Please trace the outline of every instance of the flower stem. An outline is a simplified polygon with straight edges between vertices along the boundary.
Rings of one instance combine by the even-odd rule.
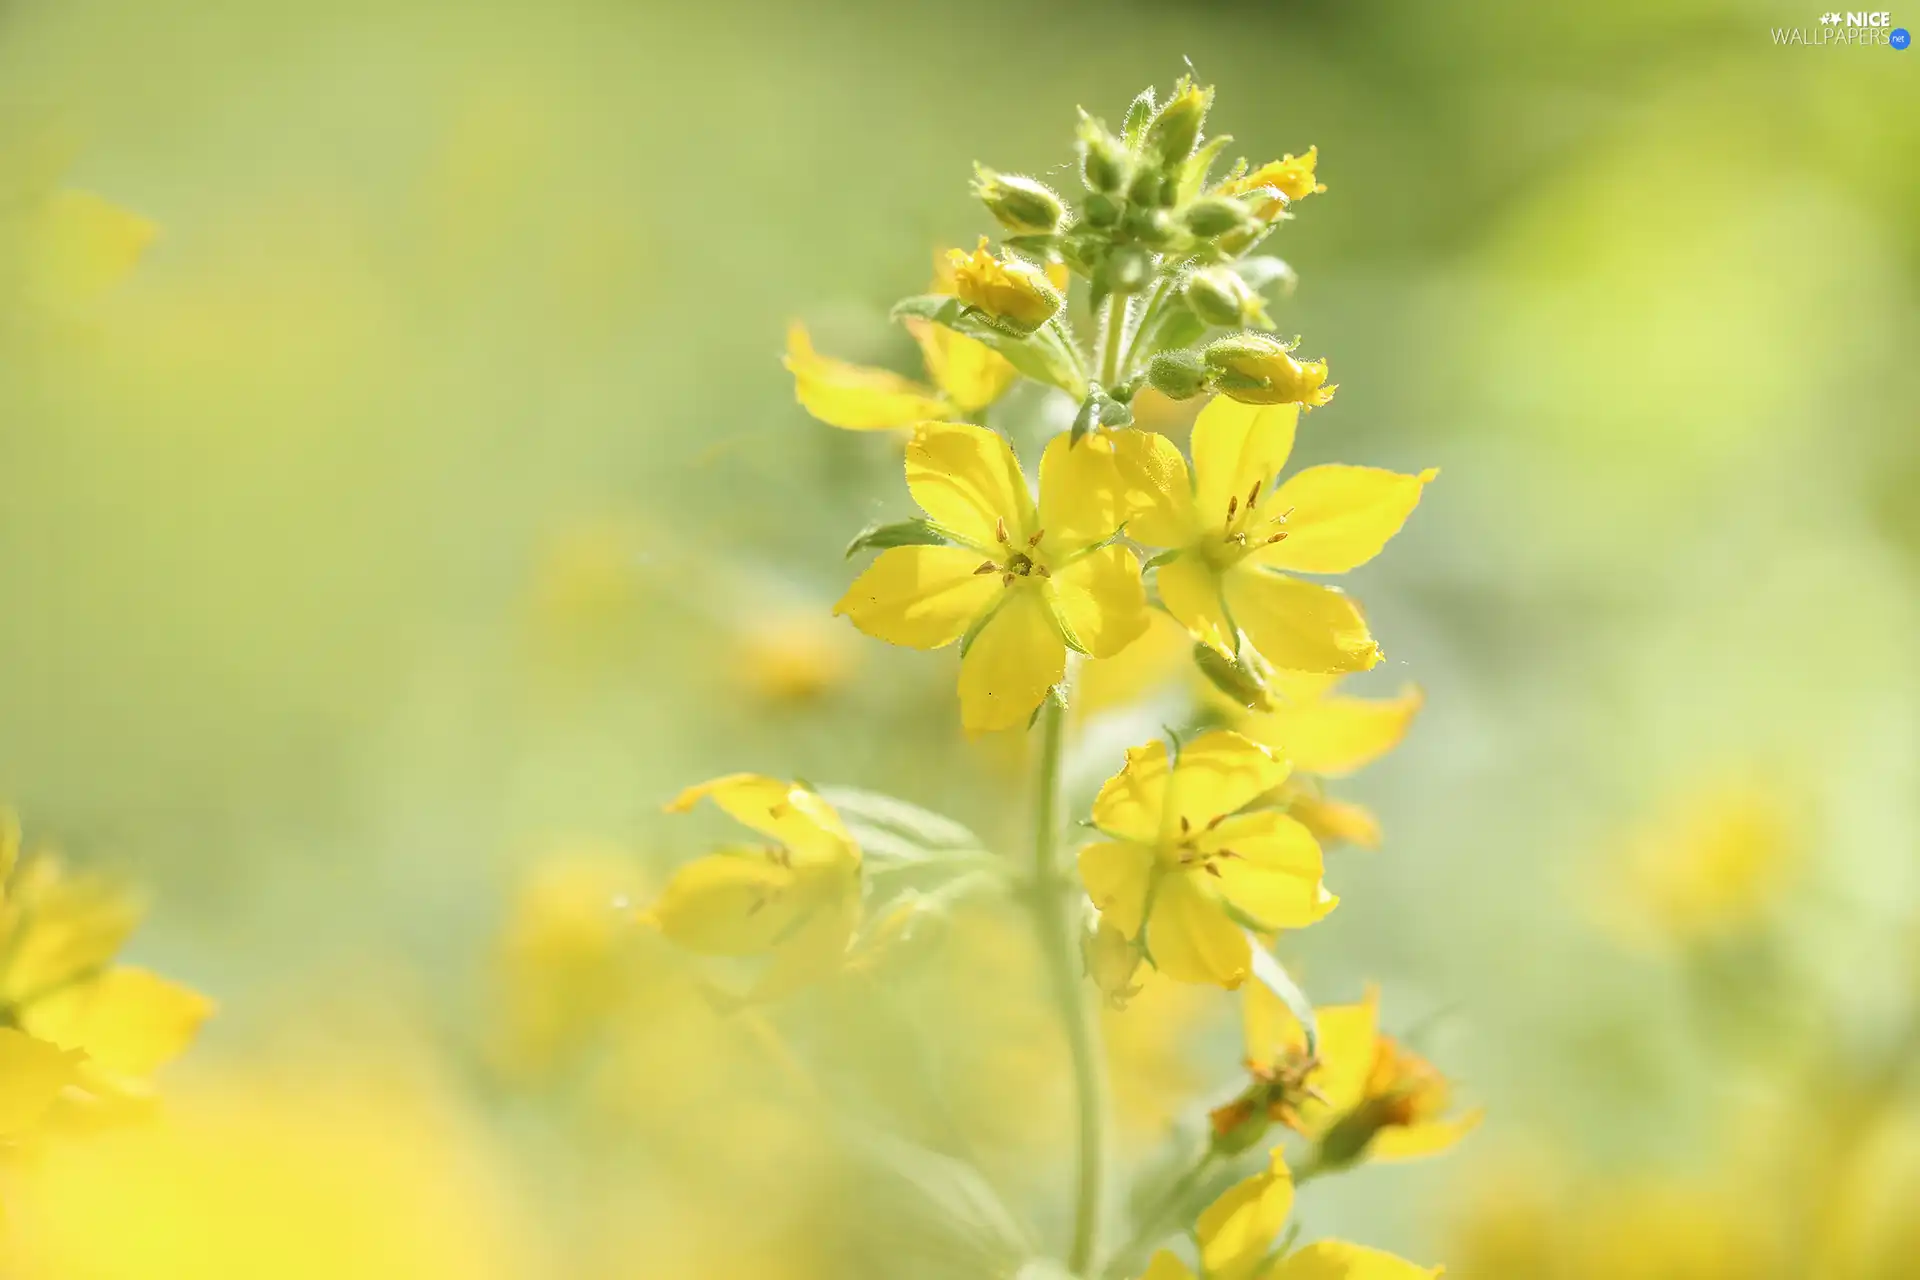
[[[1108,389],[1119,383],[1129,310],[1129,298],[1126,294],[1115,293],[1108,299],[1106,312],[1101,326],[1100,385]]]
[[[1216,1154],[1210,1145],[1198,1160],[1169,1187],[1158,1205],[1141,1220],[1132,1236],[1110,1256],[1104,1269],[1107,1280],[1122,1280],[1135,1274],[1150,1250],[1187,1216],[1189,1205],[1215,1168]]]
[[[1083,979],[1079,942],[1079,912],[1074,909],[1076,888],[1060,867],[1061,801],[1061,769],[1065,738],[1066,710],[1063,699],[1050,699],[1042,712],[1040,749],[1035,778],[1034,877],[1031,901],[1036,931],[1068,1046],[1074,1082],[1078,1138],[1076,1190],[1072,1239],[1066,1262],[1073,1274],[1087,1276],[1097,1247],[1103,1206],[1107,1115],[1107,1083],[1097,1010]]]

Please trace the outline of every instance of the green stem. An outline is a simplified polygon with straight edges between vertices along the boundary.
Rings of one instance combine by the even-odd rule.
[[[1036,930],[1069,1050],[1075,1089],[1078,1138],[1076,1192],[1072,1239],[1066,1263],[1075,1275],[1087,1275],[1097,1246],[1103,1205],[1107,1116],[1107,1084],[1097,1009],[1083,980],[1079,941],[1079,912],[1074,909],[1077,890],[1060,866],[1061,800],[1061,768],[1065,739],[1066,711],[1063,699],[1050,699],[1042,712],[1040,749],[1035,778],[1034,878],[1031,902]]]
[[[1170,1186],[1158,1205],[1142,1219],[1129,1239],[1111,1255],[1102,1271],[1110,1280],[1123,1280],[1136,1274],[1149,1252],[1179,1223],[1187,1217],[1189,1204],[1214,1170],[1217,1156],[1210,1144],[1198,1161]]]
[[[1106,312],[1101,328],[1100,385],[1105,388],[1110,388],[1119,382],[1122,363],[1122,356],[1129,309],[1129,299],[1125,294],[1115,293],[1108,299]]]

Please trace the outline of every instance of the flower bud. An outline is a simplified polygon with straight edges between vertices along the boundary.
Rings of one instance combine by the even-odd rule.
[[[998,258],[988,251],[984,236],[971,255],[950,249],[947,259],[953,270],[956,294],[965,303],[983,313],[1007,331],[1024,336],[1041,327],[1059,311],[1064,301],[1038,266],[1013,258]]]
[[[1065,215],[1065,206],[1054,192],[1034,179],[1018,175],[1002,174],[977,165],[972,194],[980,199],[999,224],[1013,235],[1051,235],[1057,231]]]
[[[1154,268],[1152,256],[1137,245],[1119,245],[1112,249],[1100,273],[1099,282],[1107,292],[1131,295],[1138,292],[1152,279]]]
[[[1186,207],[1181,216],[1184,224],[1190,233],[1199,239],[1210,239],[1250,227],[1255,222],[1249,210],[1238,200],[1230,197],[1214,195],[1201,197]]]
[[[1084,959],[1087,973],[1112,1007],[1120,1010],[1141,988],[1133,980],[1142,960],[1141,948],[1108,919],[1102,918],[1094,930],[1085,936]]]
[[[1222,327],[1237,327],[1250,324],[1269,325],[1261,298],[1233,271],[1224,267],[1210,267],[1191,272],[1182,287],[1183,297],[1194,313],[1209,324]]]
[[[1213,93],[1212,87],[1203,89],[1184,76],[1176,87],[1175,94],[1157,113],[1147,128],[1144,151],[1169,169],[1176,168],[1191,155],[1200,137],[1201,128],[1211,104]]]
[[[1166,209],[1137,207],[1129,211],[1126,221],[1126,228],[1137,241],[1151,249],[1162,250],[1170,248],[1180,237],[1179,227]]]
[[[1082,178],[1089,191],[1110,195],[1123,189],[1128,181],[1131,159],[1125,145],[1110,134],[1101,122],[1082,112],[1078,131]]]
[[[1231,1101],[1209,1113],[1210,1147],[1216,1155],[1232,1157],[1250,1149],[1263,1139],[1272,1125],[1261,1086],[1255,1085]]]
[[[1337,1120],[1322,1136],[1313,1156],[1313,1165],[1319,1171],[1332,1172],[1347,1168],[1363,1158],[1374,1139],[1382,1129],[1406,1122],[1399,1117],[1400,1105],[1391,1098],[1371,1097],[1364,1100]]]
[[[1209,373],[1199,354],[1187,350],[1164,351],[1154,356],[1149,365],[1148,382],[1163,395],[1175,400],[1189,399],[1207,390],[1210,380]]]
[[[1132,204],[1146,208],[1158,208],[1172,205],[1176,199],[1177,187],[1167,176],[1152,168],[1142,168],[1134,174],[1127,188],[1127,198]]]
[[[1081,220],[1091,227],[1108,230],[1118,225],[1124,212],[1124,205],[1112,195],[1092,192],[1081,205]]]
[[[1239,402],[1254,404],[1298,403],[1307,409],[1328,403],[1336,387],[1324,385],[1328,370],[1325,360],[1301,363],[1291,356],[1292,346],[1262,333],[1245,333],[1218,339],[1204,350],[1204,362],[1213,373],[1217,389]]]

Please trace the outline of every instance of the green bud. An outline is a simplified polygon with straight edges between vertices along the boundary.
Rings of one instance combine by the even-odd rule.
[[[1171,399],[1179,400],[1189,399],[1207,390],[1211,377],[1198,353],[1187,350],[1163,351],[1154,356],[1149,366],[1148,380],[1157,391]]]
[[[1131,166],[1131,158],[1124,144],[1109,133],[1103,124],[1082,111],[1078,133],[1082,178],[1089,191],[1110,195],[1123,189],[1127,183]]]
[[[1143,168],[1135,172],[1127,189],[1127,198],[1132,204],[1145,208],[1157,208],[1173,204],[1174,184],[1163,173],[1151,168]]]
[[[1151,279],[1154,272],[1154,262],[1151,254],[1136,245],[1120,245],[1113,248],[1102,269],[1098,283],[1103,286],[1105,292],[1124,294],[1138,293]]]
[[[1111,229],[1120,223],[1125,207],[1121,202],[1111,195],[1096,192],[1089,195],[1082,205],[1081,214],[1083,221],[1089,226],[1102,229]]]
[[[1186,207],[1181,216],[1184,224],[1190,233],[1199,239],[1210,239],[1257,225],[1257,221],[1238,200],[1223,196],[1203,196]]]
[[[1082,225],[1076,227],[1058,241],[1057,247],[1062,258],[1070,268],[1084,276],[1090,276],[1095,273],[1110,253],[1111,245],[1109,238],[1099,230]]]
[[[1143,135],[1155,113],[1157,105],[1153,89],[1149,86],[1132,100],[1123,120],[1123,134],[1127,146],[1135,145]]]
[[[1024,176],[1004,174],[976,165],[973,194],[979,198],[1002,227],[1015,236],[1046,236],[1056,232],[1065,216],[1065,208],[1059,197],[1042,183]]]
[[[1197,644],[1192,652],[1196,666],[1215,688],[1242,706],[1255,711],[1272,711],[1274,703],[1260,676],[1243,660],[1225,658],[1210,646]]]
[[[1170,214],[1164,209],[1136,207],[1129,210],[1125,223],[1127,231],[1142,244],[1154,249],[1164,249],[1173,245],[1180,237],[1180,230]]]
[[[1174,169],[1183,164],[1194,151],[1213,97],[1213,89],[1200,87],[1184,76],[1176,86],[1174,95],[1156,114],[1146,132],[1144,150],[1166,168]]]
[[[1396,1123],[1395,1114],[1399,1104],[1391,1098],[1368,1098],[1340,1117],[1322,1137],[1313,1156],[1314,1166],[1321,1171],[1334,1172],[1347,1168],[1363,1158],[1380,1130]]]
[[[1232,270],[1222,267],[1211,267],[1191,272],[1182,286],[1183,298],[1194,313],[1211,325],[1226,327],[1268,323],[1260,297]]]

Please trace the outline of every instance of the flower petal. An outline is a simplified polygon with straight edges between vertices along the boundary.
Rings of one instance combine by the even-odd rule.
[[[1362,806],[1328,797],[1301,792],[1289,798],[1287,812],[1306,827],[1324,847],[1344,843],[1370,849],[1378,849],[1383,838],[1379,822],[1369,810]]]
[[[0,1136],[11,1137],[32,1126],[45,1113],[64,1088],[75,1081],[84,1053],[70,1051],[11,1027],[0,1027]]]
[[[968,626],[997,600],[1003,590],[999,573],[981,574],[982,552],[971,548],[947,546],[904,546],[885,549],[848,589],[834,607],[834,614],[847,616],[861,631],[890,643],[918,649],[937,649],[961,638]]]
[[[1259,1066],[1267,1066],[1292,1053],[1305,1051],[1305,1036],[1299,1022],[1278,995],[1263,983],[1256,982],[1243,987],[1241,995],[1242,1025],[1246,1062]]]
[[[1003,357],[986,345],[943,326],[919,318],[908,318],[904,323],[920,348],[931,378],[953,404],[965,413],[972,414],[997,400],[1018,376],[1017,370]]]
[[[1043,586],[1062,634],[1072,638],[1079,649],[1098,659],[1114,656],[1145,632],[1149,620],[1140,566],[1132,552],[1116,544],[1088,552],[1053,573]]]
[[[76,984],[29,1004],[21,1017],[23,1030],[62,1047],[86,1053],[89,1065],[120,1076],[146,1077],[184,1051],[215,1008],[212,1001],[200,993],[141,968],[116,965],[92,981]]]
[[[753,988],[753,999],[772,1001],[841,969],[859,922],[861,903],[859,877],[842,871],[823,870],[803,879],[799,895],[814,906],[775,946],[772,960]]]
[[[1230,919],[1222,905],[1196,885],[1194,873],[1176,873],[1165,876],[1156,895],[1148,925],[1148,951],[1157,970],[1179,981],[1216,984],[1231,989],[1239,986],[1247,976],[1251,961],[1250,945],[1244,932]]]
[[[908,427],[925,420],[945,417],[953,407],[931,389],[886,370],[860,366],[816,354],[804,327],[796,323],[788,329],[788,349],[782,363],[794,375],[796,399],[812,416],[827,424],[851,430],[872,430]]]
[[[1039,525],[1044,534],[1041,550],[1055,566],[1071,553],[1112,536],[1127,517],[1115,455],[1115,444],[1104,434],[1095,432],[1074,442],[1068,432],[1055,435],[1044,450],[1040,471]]]
[[[1304,825],[1277,811],[1265,810],[1227,819],[1202,837],[1199,847],[1206,852],[1231,850],[1235,857],[1220,856],[1211,864],[1218,874],[1220,894],[1236,908],[1271,929],[1300,928],[1324,918],[1336,902],[1322,887],[1323,862],[1320,848]]]
[[[1104,917],[1129,938],[1138,937],[1154,864],[1154,856],[1151,848],[1129,841],[1107,841],[1086,846],[1078,855],[1078,868],[1089,897]]]
[[[1291,762],[1298,770],[1330,776],[1347,775],[1385,754],[1401,741],[1424,700],[1417,687],[1408,686],[1392,699],[1329,697],[1277,706],[1272,712],[1248,716],[1241,724],[1245,732]]]
[[[1367,1159],[1374,1161],[1397,1162],[1423,1158],[1449,1150],[1480,1125],[1484,1117],[1484,1109],[1475,1109],[1452,1118],[1403,1126],[1391,1125],[1384,1127],[1376,1134],[1366,1150]]]
[[[1220,580],[1214,569],[1198,554],[1188,553],[1156,567],[1156,585],[1163,605],[1189,632],[1195,640],[1231,659],[1237,651],[1237,635],[1223,605]]]
[[[795,869],[777,863],[760,851],[742,851],[706,855],[678,869],[646,916],[674,943],[701,954],[732,956],[752,955],[768,951],[802,924],[817,905],[799,890],[800,881]]]
[[[962,659],[959,686],[963,728],[970,733],[1010,728],[1024,723],[1047,695],[1049,689],[1064,677],[1066,648],[1059,635],[1042,593],[1029,584],[1021,584],[1008,591],[1005,602],[978,634]]]
[[[835,864],[859,862],[860,851],[834,809],[816,793],[801,785],[767,777],[742,773],[728,775],[687,788],[665,807],[668,813],[687,813],[701,798],[709,798],[730,817],[782,845],[798,863]]]
[[[1102,433],[1111,440],[1128,518],[1127,535],[1146,546],[1185,547],[1198,537],[1191,478],[1184,458],[1172,441],[1157,432],[1127,429]]]
[[[1252,1275],[1276,1240],[1290,1213],[1294,1197],[1293,1183],[1283,1157],[1275,1154],[1269,1169],[1233,1185],[1200,1214],[1195,1229],[1203,1271],[1209,1280],[1243,1280]]]
[[[1441,1268],[1423,1268],[1384,1252],[1340,1241],[1320,1241],[1292,1253],[1268,1272],[1264,1280],[1429,1280],[1442,1274]]]
[[[1237,509],[1261,495],[1286,462],[1292,448],[1299,411],[1298,404],[1248,405],[1221,395],[1214,398],[1196,418],[1191,441],[1195,475],[1195,500],[1200,524],[1209,529],[1225,524],[1230,500]]]
[[[1167,783],[1170,775],[1170,759],[1166,744],[1158,740],[1139,747],[1129,748],[1125,754],[1126,761],[1121,771],[1108,779],[1092,803],[1091,817],[1095,827],[1106,833],[1151,846],[1159,842],[1167,823],[1166,810]]]
[[[1174,768],[1168,804],[1173,820],[1198,838],[1213,824],[1285,781],[1289,768],[1265,747],[1240,734],[1226,730],[1211,730],[1183,746]]]
[[[1325,1115],[1330,1117],[1350,1110],[1365,1098],[1367,1081],[1373,1067],[1379,1043],[1378,990],[1370,987],[1362,1001],[1353,1004],[1326,1006],[1314,1010],[1319,1039],[1320,1064],[1308,1081],[1326,1101]]]
[[[1419,501],[1425,485],[1439,474],[1433,468],[1413,476],[1362,466],[1327,465],[1308,468],[1291,477],[1261,506],[1260,518],[1273,518],[1285,513],[1286,539],[1268,544],[1253,558],[1276,568],[1327,574],[1346,572],[1372,559],[1401,528]]]
[[[1242,564],[1223,576],[1222,591],[1228,610],[1258,651],[1274,666],[1313,672],[1346,672],[1371,669],[1382,657],[1355,602],[1341,592]]]
[[[1012,449],[1005,439],[989,429],[964,423],[923,423],[917,428],[906,449],[906,479],[911,494],[929,517],[959,538],[984,551],[1000,548],[999,533],[1002,522],[1011,545],[1023,548],[1034,530],[1032,502],[1027,483]]]

